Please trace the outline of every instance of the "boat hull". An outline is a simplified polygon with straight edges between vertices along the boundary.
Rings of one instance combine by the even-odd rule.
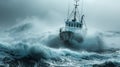
[[[62,31],[64,32],[60,32],[59,36],[60,34],[60,39],[65,43],[71,43],[73,40],[79,43],[83,42],[84,38],[82,34],[81,33],[77,33],[70,31]]]

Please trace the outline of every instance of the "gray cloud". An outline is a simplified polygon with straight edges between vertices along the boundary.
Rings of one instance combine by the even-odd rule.
[[[64,23],[64,19],[66,18],[68,6],[68,2],[69,2],[71,9],[73,5],[73,0],[0,0],[0,25],[4,27],[4,26],[8,26],[8,27],[18,23],[17,20],[22,20],[28,17],[34,16],[47,21],[49,21],[45,23],[51,25],[59,25]],[[112,29],[119,30],[120,22],[120,6],[119,8],[120,1],[116,0],[84,0],[84,14],[86,15],[85,20],[86,18],[86,22],[89,27],[95,27],[101,29]],[[81,8],[81,5],[80,6]]]

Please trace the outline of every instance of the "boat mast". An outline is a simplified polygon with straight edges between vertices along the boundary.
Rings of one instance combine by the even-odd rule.
[[[78,3],[79,0],[74,0],[76,1],[75,6],[74,18],[73,21],[77,21],[76,20],[77,8],[79,6]]]

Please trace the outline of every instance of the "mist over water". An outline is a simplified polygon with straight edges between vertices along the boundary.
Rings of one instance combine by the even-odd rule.
[[[120,23],[120,16],[119,11],[120,13],[119,5],[120,7],[120,1],[116,0],[84,0],[80,0],[79,4],[80,13],[84,12],[83,13],[85,16],[85,20],[88,27],[87,35],[84,38],[83,42],[81,43],[77,42],[76,40],[72,40],[71,43],[73,44],[68,44],[64,43],[60,40],[59,33],[59,28],[60,28],[64,25],[64,21],[62,21],[66,18],[67,12],[67,10],[72,10],[74,4],[74,0],[21,0],[0,0],[0,67],[120,67],[120,42],[120,31],[116,31],[114,30],[119,30]],[[105,30],[107,31],[102,31]]]
[[[91,67],[96,64],[100,64],[108,62],[109,64],[109,61],[114,64],[114,63],[118,63],[120,62],[119,59],[120,55],[119,54],[119,40],[120,36],[119,32],[111,31],[107,32],[101,31],[103,32],[88,30],[87,34],[83,42],[81,43],[76,43],[75,41],[71,41],[74,45],[65,46],[67,45],[61,41],[59,37],[59,28],[52,30],[48,30],[50,31],[45,30],[43,33],[42,29],[39,26],[37,22],[31,23],[32,22],[28,22],[26,23],[19,24],[15,26],[0,33],[1,34],[0,43],[0,51],[1,49],[0,56],[1,64],[4,63],[7,65],[12,63],[12,65],[15,65],[15,63],[18,65],[23,65],[22,67],[25,65],[26,66],[30,64],[33,64],[33,66],[42,66],[47,65],[47,67],[58,66],[68,66],[66,67],[73,66],[86,66]],[[27,62],[29,61],[33,60],[32,61],[34,62]],[[39,28],[39,32],[38,30]]]

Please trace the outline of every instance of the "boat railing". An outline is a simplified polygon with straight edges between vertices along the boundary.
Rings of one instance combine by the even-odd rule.
[[[62,27],[61,29],[60,27],[60,32],[66,31],[70,31],[75,32],[77,30],[78,31],[79,30],[80,31],[82,29],[78,28],[74,28],[70,27],[72,28],[68,27]]]

